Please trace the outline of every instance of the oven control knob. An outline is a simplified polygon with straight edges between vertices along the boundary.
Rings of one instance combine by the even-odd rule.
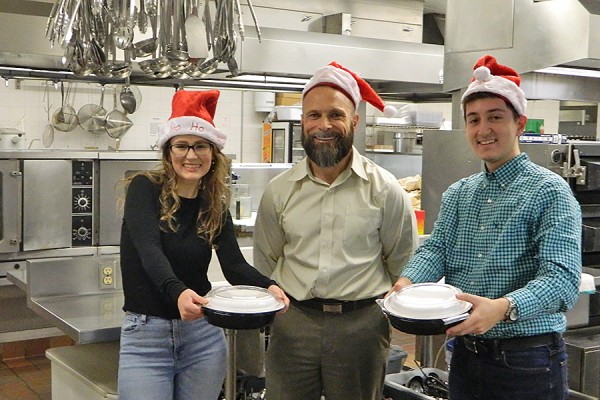
[[[90,238],[91,234],[90,230],[86,227],[85,226],[81,226],[78,228],[73,230],[74,235],[73,239],[82,241]]]
[[[90,210],[91,206],[91,201],[90,197],[86,194],[82,192],[82,193],[77,194],[73,200],[74,200],[74,206],[75,210],[80,211],[86,211]]]

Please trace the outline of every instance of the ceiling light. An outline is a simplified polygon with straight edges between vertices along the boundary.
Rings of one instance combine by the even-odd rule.
[[[577,68],[555,67],[548,67],[542,69],[536,70],[533,72],[541,73],[561,75],[574,76],[596,78],[600,78],[600,71],[596,70],[582,69]]]

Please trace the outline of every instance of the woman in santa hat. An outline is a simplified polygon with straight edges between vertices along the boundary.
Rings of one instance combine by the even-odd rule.
[[[171,118],[161,128],[158,144],[163,154],[159,169],[137,173],[126,180],[126,194],[120,246],[125,316],[121,331],[118,387],[120,400],[138,399],[177,400],[189,399],[214,400],[218,398],[226,372],[226,343],[222,329],[209,324],[203,316],[202,305],[208,302],[203,296],[212,288],[207,273],[213,249],[215,249],[225,277],[232,284],[245,284],[266,288],[287,305],[289,301],[275,282],[262,275],[246,262],[238,246],[231,216],[228,210],[230,195],[225,179],[228,173],[228,160],[222,152],[226,137],[213,123],[219,92],[215,90],[201,92],[178,90],[173,97]]]

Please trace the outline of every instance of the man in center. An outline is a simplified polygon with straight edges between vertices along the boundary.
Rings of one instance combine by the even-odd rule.
[[[379,400],[381,396],[390,342],[390,324],[375,301],[389,291],[415,248],[418,239],[414,214],[410,200],[394,176],[360,154],[352,144],[359,119],[357,108],[361,100],[367,101],[390,117],[396,110],[384,104],[368,83],[351,71],[334,62],[319,69],[306,85],[302,94],[302,141],[307,157],[290,169],[273,179],[265,189],[259,208],[254,233],[254,265],[260,271],[275,280],[291,299],[290,309],[272,324],[266,359],[266,394],[269,400],[319,400],[323,394],[327,400],[369,399]]]

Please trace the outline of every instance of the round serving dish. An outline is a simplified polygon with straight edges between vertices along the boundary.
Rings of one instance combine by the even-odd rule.
[[[273,294],[267,290],[259,287],[243,285],[227,286],[212,289],[205,297],[210,301],[205,305],[203,305],[204,312],[209,323],[227,329],[257,329],[269,325],[273,320],[277,312],[284,308],[284,303],[276,299]]]
[[[393,327],[407,333],[419,335],[426,335],[443,334],[448,328],[459,323],[468,317],[468,313],[473,304],[456,299],[456,294],[461,293],[460,289],[450,285],[438,283],[422,283],[408,286],[388,296],[380,304],[383,310],[387,315]]]

